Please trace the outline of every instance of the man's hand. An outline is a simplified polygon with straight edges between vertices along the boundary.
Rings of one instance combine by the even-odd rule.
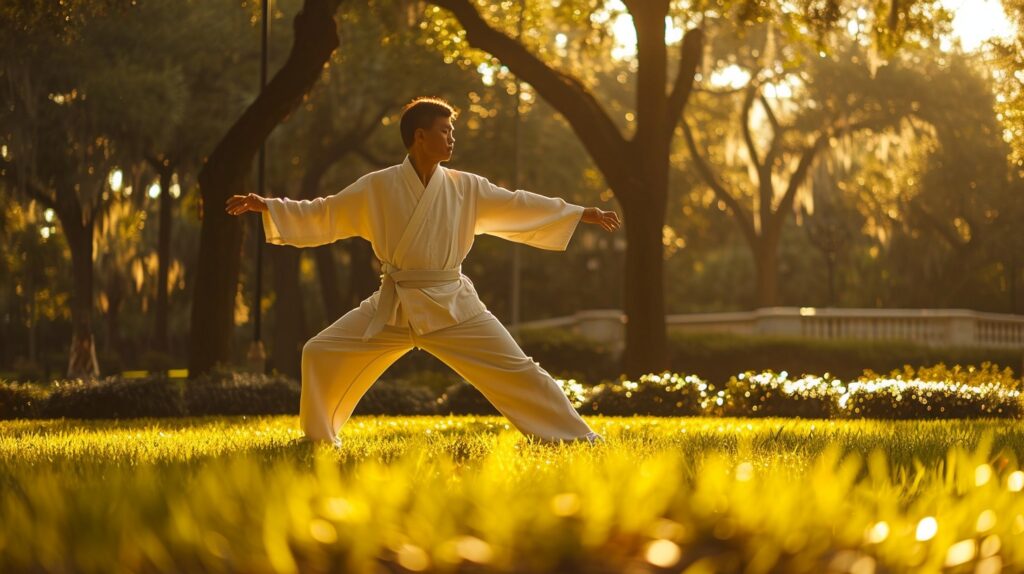
[[[587,207],[584,211],[581,221],[591,224],[599,225],[607,231],[611,232],[616,230],[620,227],[621,223],[620,219],[617,213],[613,211],[604,211],[595,207]]]
[[[268,208],[264,199],[256,194],[251,193],[247,195],[234,195],[227,200],[226,207],[227,213],[237,216],[249,212],[266,212]]]

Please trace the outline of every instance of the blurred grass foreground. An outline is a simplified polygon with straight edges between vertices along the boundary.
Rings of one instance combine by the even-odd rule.
[[[996,572],[1024,570],[1024,474],[1020,466],[1024,434],[1019,424],[991,420],[909,421],[587,417],[608,442],[601,444],[542,445],[529,441],[497,417],[356,417],[344,429],[341,449],[299,443],[294,416],[112,421],[6,421],[0,425],[0,572],[569,572]]]

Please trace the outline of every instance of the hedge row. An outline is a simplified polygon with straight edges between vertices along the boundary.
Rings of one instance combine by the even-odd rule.
[[[915,365],[953,364],[976,365],[986,362],[1010,367],[1019,372],[1024,358],[1019,350],[996,348],[954,347],[931,347],[896,341],[820,340],[790,337],[749,336],[713,334],[672,334],[669,339],[669,368],[675,372],[692,373],[718,385],[724,385],[736,372],[765,371],[800,373],[829,373],[843,379],[854,379],[868,369],[878,372],[889,372],[908,364]],[[539,362],[548,371],[561,377],[596,382],[617,380],[621,371],[621,364],[606,347],[558,330],[523,331],[522,345],[525,352]]]
[[[622,380],[587,387],[573,380],[558,380],[571,403],[584,414],[668,416],[705,416],[839,418],[957,418],[990,417],[1020,418],[1024,408],[1020,394],[1020,382],[1011,371],[985,363],[979,368],[938,366],[915,370],[908,367],[883,376],[870,371],[848,383],[829,375],[792,378],[785,372],[747,372],[731,377],[720,387],[696,376],[669,373],[645,375],[636,381]],[[300,393],[299,383],[285,377],[237,373],[224,373],[191,381],[170,380],[162,377],[136,379],[110,378],[95,382],[56,382],[48,388],[30,384],[0,383],[0,418],[116,418],[297,413]],[[463,381],[450,386],[439,397],[428,388],[396,379],[375,384],[359,403],[356,415],[499,414],[480,392]]]

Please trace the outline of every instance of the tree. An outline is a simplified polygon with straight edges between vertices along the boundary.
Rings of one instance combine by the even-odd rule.
[[[245,193],[245,180],[259,147],[276,125],[296,109],[318,78],[339,41],[334,17],[341,0],[306,0],[294,20],[294,44],[286,62],[252,104],[248,107],[220,141],[201,170],[198,179],[204,207],[200,239],[199,259],[193,300],[189,362],[190,375],[195,376],[209,371],[216,363],[228,361],[233,321],[234,299],[239,273],[239,250],[241,243],[241,223],[223,210],[228,196]]]
[[[434,4],[451,12],[463,28],[469,44],[495,56],[531,86],[569,121],[622,206],[626,222],[627,245],[625,271],[624,307],[627,315],[624,369],[631,376],[668,367],[663,297],[663,227],[668,194],[668,180],[671,140],[693,90],[694,77],[702,61],[704,29],[699,22],[719,14],[751,23],[776,18],[795,28],[795,23],[803,23],[809,36],[820,38],[829,32],[843,14],[839,2],[829,2],[823,7],[811,6],[805,14],[761,4],[740,2],[693,10],[680,49],[675,76],[670,84],[667,68],[669,57],[665,36],[671,5],[670,0],[623,0],[634,24],[636,36],[636,128],[631,137],[625,136],[586,84],[530,51],[522,41],[515,40],[501,30],[511,19],[493,8],[485,18],[472,0],[434,0]],[[920,26],[930,2],[896,3],[890,6],[877,3],[876,34],[885,47],[896,46],[907,29]],[[588,26],[597,19],[595,2],[563,2],[558,8],[578,15]],[[494,24],[504,17],[506,24]]]
[[[698,172],[720,201],[724,202],[748,245],[756,267],[755,304],[759,307],[772,307],[779,303],[779,248],[784,226],[796,210],[799,192],[807,186],[817,158],[839,140],[896,127],[919,106],[916,97],[923,89],[922,77],[896,63],[875,70],[869,54],[859,48],[852,36],[834,59],[806,53],[806,46],[787,46],[771,25],[759,28],[741,52],[738,69],[751,79],[741,88],[702,99],[692,115],[719,116],[736,106],[739,113],[730,113],[728,121],[735,121],[739,127],[726,131],[725,138],[742,141],[742,145],[719,145],[724,150],[742,148],[734,153],[739,164],[731,175],[725,172],[731,162],[720,154],[710,158],[706,147],[699,144],[688,119],[682,122],[684,138]],[[720,130],[721,120],[701,122],[705,135]],[[753,113],[760,112],[766,131],[751,125]],[[738,50],[728,41],[730,54]],[[799,68],[786,60],[800,62]]]

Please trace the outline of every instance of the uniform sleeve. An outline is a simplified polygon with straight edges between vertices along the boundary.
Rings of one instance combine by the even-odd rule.
[[[355,236],[367,237],[369,231],[367,202],[366,197],[369,191],[367,183],[361,179],[336,194],[311,200],[293,200],[285,198],[266,198],[268,211],[261,213],[267,242],[276,245],[289,245],[297,247],[312,247]]]
[[[565,250],[582,216],[584,208],[567,202],[560,198],[552,198],[522,190],[511,191],[492,184],[482,177],[478,189],[475,233],[492,235],[516,242],[543,249],[560,251]]]

